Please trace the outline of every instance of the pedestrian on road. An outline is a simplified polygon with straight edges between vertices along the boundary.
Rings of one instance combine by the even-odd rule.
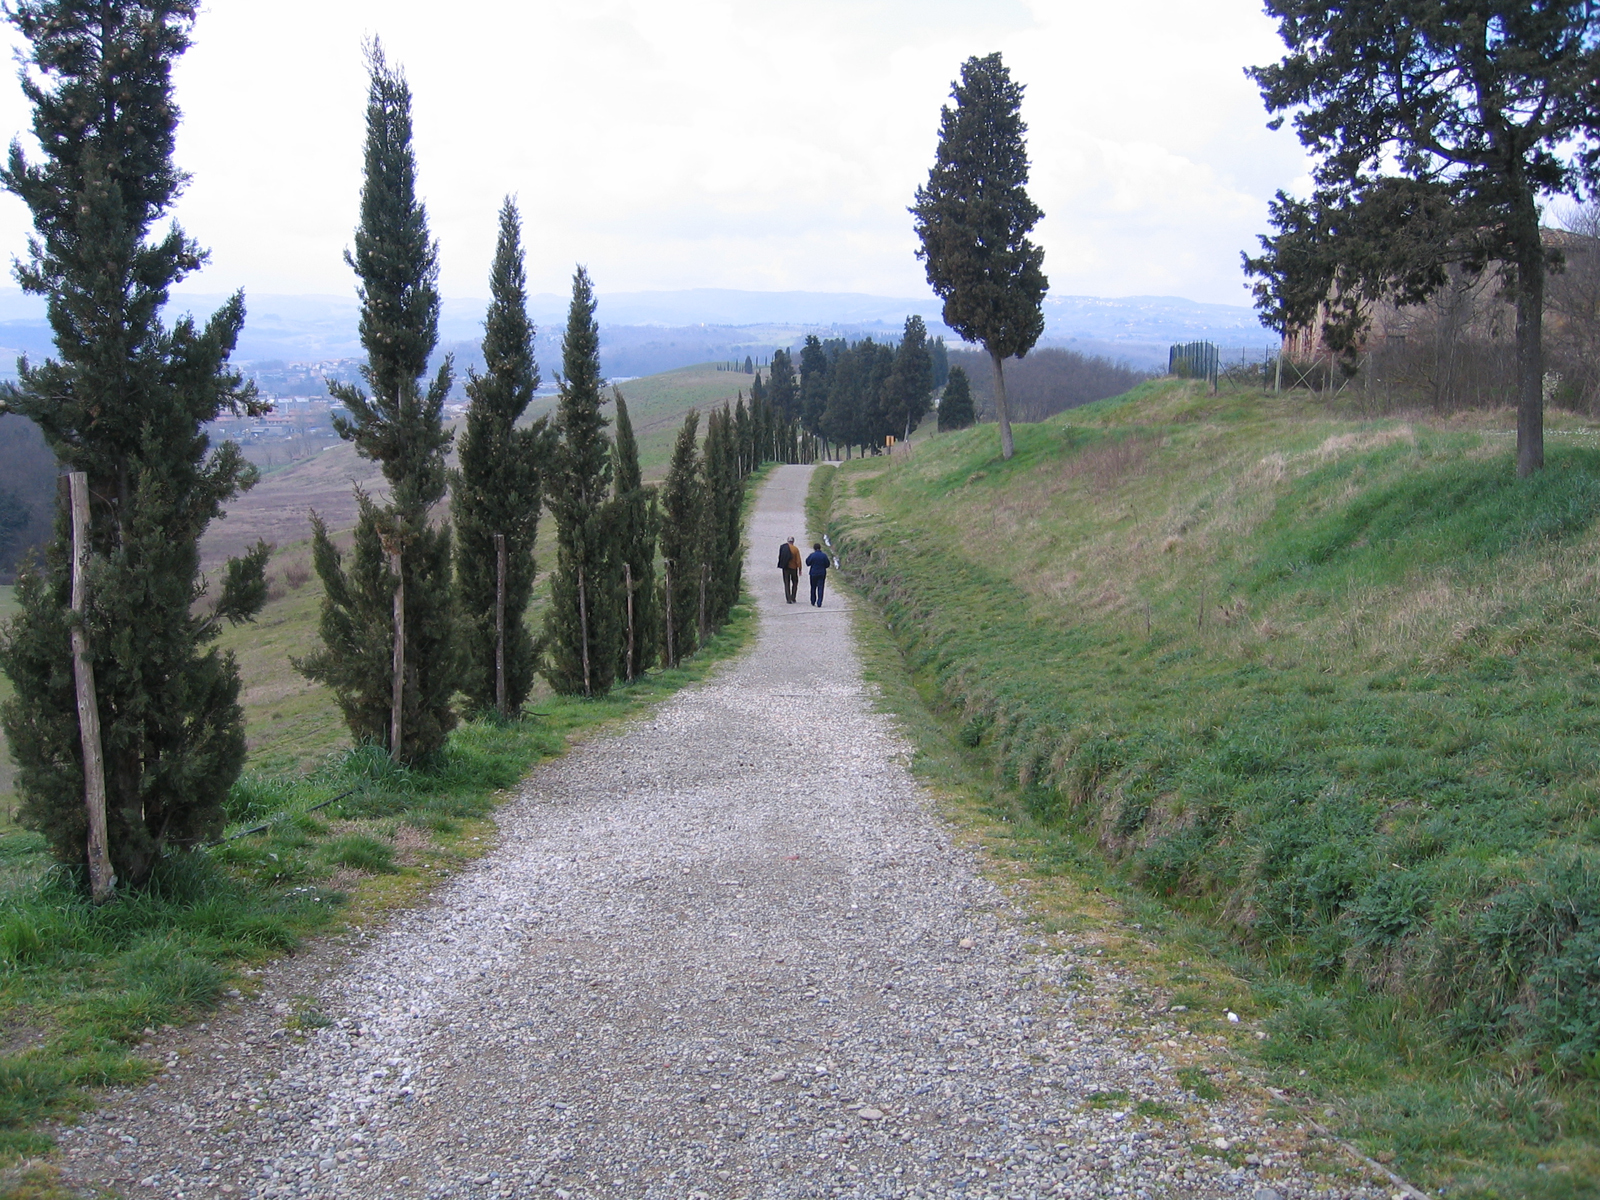
[[[822,604],[827,570],[831,564],[829,555],[824,553],[820,543],[814,543],[813,552],[805,561],[810,573],[810,604],[820,608]]]
[[[792,536],[780,547],[778,565],[783,574],[783,579],[787,603],[796,603],[800,568],[802,564],[801,553]]]

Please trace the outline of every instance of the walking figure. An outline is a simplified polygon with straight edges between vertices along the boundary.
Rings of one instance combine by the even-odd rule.
[[[800,549],[795,543],[795,539],[791,536],[787,542],[780,546],[778,565],[782,572],[787,603],[796,603],[800,569],[802,562]]]
[[[829,555],[824,553],[820,543],[814,543],[813,552],[805,561],[810,573],[810,603],[814,606],[821,608],[827,571],[831,563]]]

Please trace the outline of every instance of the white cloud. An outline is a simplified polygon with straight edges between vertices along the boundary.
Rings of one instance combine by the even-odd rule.
[[[356,220],[364,94],[360,40],[378,32],[413,84],[421,187],[442,249],[444,290],[451,295],[482,295],[501,196],[517,192],[525,213],[533,287],[563,291],[574,262],[585,262],[604,291],[703,286],[920,293],[924,286],[906,208],[932,157],[939,109],[964,57],[1000,49],[1026,92],[1035,197],[1048,216],[1038,230],[1054,292],[1109,295],[1161,292],[1242,304],[1237,256],[1263,227],[1266,197],[1306,169],[1290,133],[1272,134],[1242,66],[1276,56],[1272,25],[1250,5],[1156,0],[1138,5],[950,0],[815,0],[811,4],[637,0],[423,3],[411,0],[242,0],[205,11],[176,79],[185,116],[178,156],[195,178],[176,215],[214,254],[200,289],[348,293],[353,282],[340,257]],[[20,202],[0,200],[0,240],[20,253],[28,226]],[[0,127],[23,131],[29,115],[15,87],[0,89]]]

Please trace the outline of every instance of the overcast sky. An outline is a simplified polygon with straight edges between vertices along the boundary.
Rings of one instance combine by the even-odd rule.
[[[193,290],[348,294],[354,282],[341,257],[356,220],[365,88],[360,41],[378,33],[413,85],[420,186],[442,253],[442,289],[448,296],[484,296],[500,198],[516,192],[523,206],[532,290],[565,292],[575,261],[587,264],[600,292],[710,287],[925,294],[907,208],[933,157],[940,108],[964,58],[997,50],[1024,85],[1034,199],[1047,213],[1036,232],[1055,295],[1159,295],[1245,305],[1238,252],[1255,246],[1272,190],[1302,181],[1306,166],[1291,133],[1273,133],[1243,67],[1281,54],[1273,26],[1253,0],[808,0],[804,4],[689,0],[430,0],[212,0],[177,71],[180,164],[194,176],[176,216],[214,255]],[[29,223],[19,200],[0,196],[0,234],[9,257],[22,251]],[[0,128],[25,131],[28,110],[14,82],[0,88]]]

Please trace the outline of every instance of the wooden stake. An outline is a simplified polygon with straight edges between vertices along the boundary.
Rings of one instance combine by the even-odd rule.
[[[577,573],[579,607],[580,605],[580,628],[582,652],[582,664],[584,684],[584,693],[586,697],[592,696],[588,630],[587,621],[585,580],[583,569],[580,564]]]
[[[83,761],[86,812],[88,825],[86,851],[92,898],[97,903],[107,900],[117,882],[109,860],[104,765],[95,679],[83,623],[87,605],[86,571],[90,554],[88,485],[85,472],[70,472],[69,484],[73,547],[71,606],[74,615],[70,635]]]
[[[661,569],[667,575],[667,666],[678,667],[678,653],[677,648],[674,644],[672,621],[672,560],[668,558],[661,558]]]
[[[631,564],[624,562],[625,589],[627,601],[627,645],[626,678],[631,683],[634,678],[634,662],[635,644],[633,583],[631,572]]]
[[[708,636],[707,594],[709,578],[709,563],[702,563],[702,569],[699,596],[699,631],[700,643],[703,648]]]
[[[390,551],[390,564],[396,580],[393,602],[393,617],[394,633],[391,717],[391,759],[400,762],[403,744],[403,716],[405,649],[405,600],[402,557],[398,548]]]
[[[508,563],[508,557],[505,535],[496,532],[493,536],[497,557],[497,583],[495,616],[497,640],[496,651],[496,709],[503,719],[507,714],[507,693],[505,659],[505,611]]]

